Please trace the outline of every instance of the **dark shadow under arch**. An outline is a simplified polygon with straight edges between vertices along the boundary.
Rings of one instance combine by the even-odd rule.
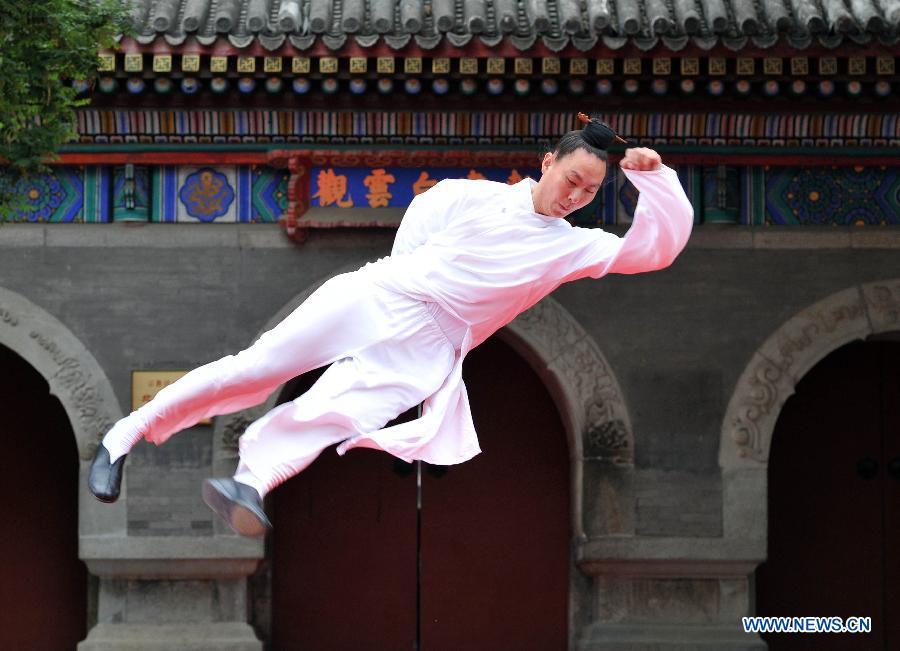
[[[0,543],[0,647],[7,649],[72,649],[87,635],[87,569],[78,556],[78,502],[79,460],[75,437],[65,410],[57,397],[51,394],[46,380],[20,356],[5,346],[0,346],[0,411],[3,415],[3,458],[0,462],[0,493],[3,497],[3,535]]]
[[[803,649],[888,650],[900,646],[900,607],[896,607],[900,577],[900,527],[895,516],[900,505],[900,416],[900,342],[882,336],[882,341],[857,341],[841,346],[824,357],[798,381],[793,395],[783,404],[773,433],[768,466],[768,558],[756,571],[757,615],[830,616],[871,616],[872,631],[863,635],[763,635],[771,649],[787,651]]]

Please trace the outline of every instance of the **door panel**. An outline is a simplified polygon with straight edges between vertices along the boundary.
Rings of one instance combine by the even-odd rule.
[[[885,507],[885,548],[887,557],[883,578],[885,590],[885,627],[886,649],[900,649],[900,342],[886,342],[881,345],[881,367],[883,382],[882,400],[885,479],[883,483]]]
[[[873,633],[861,635],[812,634],[804,635],[785,634],[764,636],[772,649],[889,649],[886,634],[896,625],[897,613],[885,610],[885,577],[896,574],[897,554],[890,544],[892,510],[895,515],[897,483],[886,474],[885,434],[896,430],[896,413],[885,409],[885,397],[898,395],[886,380],[885,369],[900,364],[900,345],[856,342],[833,352],[812,369],[796,386],[796,393],[785,403],[775,428],[769,463],[769,559],[757,569],[757,615],[872,616]]]
[[[78,455],[74,435],[64,410],[58,399],[50,394],[48,384],[28,363],[7,348],[0,346],[0,411],[3,415],[3,452],[0,492],[4,497],[2,506],[4,534],[0,541],[0,648],[56,651],[74,648],[87,634],[87,569],[78,558]]]
[[[425,465],[422,519],[421,648],[430,651],[469,649],[566,649],[570,519],[568,454],[564,430],[551,398],[533,371],[503,342],[491,338],[467,357],[464,374],[483,453],[470,461],[444,469]],[[279,650],[412,650],[416,639],[416,475],[409,466],[380,451],[354,450],[339,458],[330,447],[309,468],[274,491],[269,500],[275,530],[269,541],[272,567],[272,647]],[[320,373],[306,374],[287,394],[292,398],[308,388]],[[412,409],[399,420],[415,417]]]
[[[424,474],[422,646],[430,651],[473,649],[553,650],[566,648],[570,518],[569,501],[569,463],[565,432],[552,399],[536,374],[509,346],[494,337],[475,350],[467,361],[464,376],[483,453],[463,464],[449,467],[444,477]]]
[[[270,499],[274,533],[270,536],[272,567],[273,648],[280,650],[326,651],[367,649],[412,649],[415,640],[416,530],[415,480],[395,472],[392,456],[374,450],[356,449],[340,458],[332,445],[304,471],[275,490]],[[306,374],[290,395],[301,395],[321,373]]]

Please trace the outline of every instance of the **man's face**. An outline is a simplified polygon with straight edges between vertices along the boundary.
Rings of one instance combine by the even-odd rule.
[[[593,200],[603,181],[606,173],[606,163],[584,149],[579,149],[558,159],[551,153],[547,153],[542,162],[542,176],[533,194],[536,211],[547,216],[564,217],[570,213],[583,207]]]

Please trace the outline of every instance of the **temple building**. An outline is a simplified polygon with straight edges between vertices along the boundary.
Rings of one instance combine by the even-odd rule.
[[[810,636],[744,632],[743,616],[871,616],[870,633],[817,636],[821,649],[900,649],[900,441],[900,280],[900,80],[897,75],[900,1],[883,0],[134,0],[132,33],[100,55],[95,83],[74,82],[88,103],[78,111],[78,140],[65,146],[48,174],[23,180],[17,189],[29,206],[0,228],[0,401],[7,416],[5,569],[0,591],[10,609],[0,635],[3,648],[75,648],[79,650],[514,649],[600,651],[794,649]],[[409,201],[443,178],[483,178],[509,183],[540,175],[540,160],[582,111],[603,120],[633,145],[654,148],[677,173],[696,213],[692,240],[670,268],[652,274],[585,279],[561,287],[469,354],[464,375],[483,452],[464,465],[416,469],[383,453],[357,449],[340,458],[332,449],[265,499],[275,529],[264,541],[237,537],[201,502],[201,481],[234,472],[238,438],[251,421],[309,388],[321,369],[289,381],[257,407],[196,424],[158,448],[142,441],[128,457],[122,498],[112,506],[95,501],[85,487],[89,460],[109,426],[191,368],[246,348],[329,278],[387,254]],[[613,148],[606,182],[591,204],[569,217],[574,226],[626,233],[639,195],[618,167],[624,146]]]

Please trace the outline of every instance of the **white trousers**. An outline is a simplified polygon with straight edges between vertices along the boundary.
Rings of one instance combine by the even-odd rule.
[[[247,349],[199,367],[160,391],[156,397],[126,418],[149,441],[160,444],[173,434],[205,418],[233,412],[262,403],[281,384],[305,372],[332,363],[314,385],[300,397],[276,407],[249,426],[238,442],[242,469],[251,471],[262,494],[307,467],[328,446],[360,434],[374,431],[437,391],[453,367],[467,326],[433,303],[425,303],[382,288],[369,281],[364,268],[332,278],[315,291],[305,302]]]

